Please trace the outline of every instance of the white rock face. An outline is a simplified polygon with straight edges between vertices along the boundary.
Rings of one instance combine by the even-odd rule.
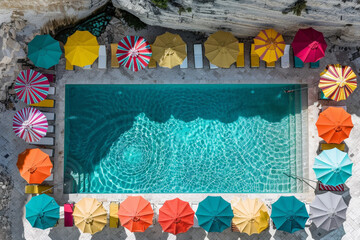
[[[300,16],[296,16],[291,12],[285,15],[281,12],[295,2],[294,0],[177,0],[175,4],[169,3],[166,10],[161,9],[153,5],[150,0],[112,0],[114,6],[130,12],[138,17],[144,22],[150,25],[154,25],[171,28],[205,32],[214,32],[220,29],[231,31],[238,37],[243,37],[256,36],[260,30],[272,27],[285,35],[291,36],[300,28],[311,26],[324,33],[326,37],[332,37],[331,41],[338,44],[342,41],[353,43],[360,40],[360,5],[359,1],[353,0],[307,0],[307,14],[304,10]],[[178,4],[186,8],[191,8],[191,12],[184,12],[179,15],[179,8],[174,6]]]

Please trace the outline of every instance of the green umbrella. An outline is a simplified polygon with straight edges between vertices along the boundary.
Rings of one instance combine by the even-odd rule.
[[[209,195],[207,198],[200,202],[196,214],[199,225],[207,231],[210,232],[221,232],[227,228],[231,226],[231,221],[234,216],[231,207],[230,203],[226,201],[220,196],[214,197]]]
[[[47,69],[57,64],[58,64],[60,58],[62,54],[62,50],[61,50],[59,42],[54,39],[49,35],[48,34],[46,35],[37,35],[28,45],[28,56],[31,61],[35,64],[35,66]]]
[[[59,218],[59,205],[55,202],[54,198],[51,197],[45,194],[42,194],[31,198],[31,200],[25,205],[26,211],[26,218],[34,228],[46,229],[54,226],[57,222]]]
[[[304,203],[299,200],[293,196],[286,197],[282,195],[276,202],[272,204],[272,208],[271,217],[277,229],[291,233],[299,230],[304,229],[306,221],[309,217]]]

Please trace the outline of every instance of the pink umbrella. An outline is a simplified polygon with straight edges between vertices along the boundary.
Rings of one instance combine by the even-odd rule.
[[[293,49],[295,56],[301,59],[304,63],[309,62],[316,62],[325,56],[325,51],[327,47],[324,37],[322,33],[311,28],[305,29],[300,29],[296,34],[291,45]]]
[[[18,111],[13,118],[13,129],[16,135],[24,140],[29,143],[36,142],[46,135],[48,124],[46,116],[36,109],[31,107],[27,107]]]
[[[22,70],[19,74],[15,82],[14,89],[19,99],[28,104],[37,103],[45,99],[48,93],[49,87],[49,83],[47,78],[42,74],[33,70]]]

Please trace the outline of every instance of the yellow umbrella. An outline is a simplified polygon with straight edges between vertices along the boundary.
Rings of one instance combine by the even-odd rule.
[[[283,38],[282,35],[273,29],[266,29],[268,30],[263,30],[254,38],[255,50],[256,54],[260,57],[260,59],[270,63],[275,61],[282,56],[283,56],[285,47],[285,43]]]
[[[74,221],[75,225],[84,233],[89,233],[93,234],[102,230],[107,222],[107,213],[101,203],[95,199],[91,198],[84,198],[75,204],[75,208],[73,213]]]
[[[248,233],[246,234],[251,235],[255,233],[259,233],[268,228],[269,224],[269,217],[268,210],[265,204],[259,199],[248,199],[244,200],[240,199],[235,199],[231,201],[233,209],[234,217],[232,221],[233,223],[239,230],[241,232]]]
[[[219,67],[225,68],[229,68],[237,59],[239,52],[238,40],[229,32],[219,31],[210,35],[204,44],[205,48],[205,55],[211,63]]]
[[[87,65],[91,65],[98,57],[99,51],[99,45],[95,36],[93,36],[90,32],[86,31],[76,31],[73,35],[69,36],[66,43],[64,47],[65,51],[65,57],[70,63],[72,65],[83,67]]]
[[[187,55],[186,50],[186,44],[178,34],[174,34],[167,32],[157,37],[154,43],[151,48],[152,48],[152,57],[158,62],[161,67],[173,68],[175,66],[179,65],[183,62]]]

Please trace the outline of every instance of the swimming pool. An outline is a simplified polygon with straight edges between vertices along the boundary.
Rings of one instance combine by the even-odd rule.
[[[66,88],[65,105],[65,145],[64,192],[69,193],[284,193],[300,191],[295,180],[283,174],[297,174],[297,167],[302,160],[297,153],[301,147],[301,125],[298,120],[301,116],[301,101],[300,90],[287,93],[283,89],[299,89],[301,85],[234,85],[79,85],[67,84]]]

